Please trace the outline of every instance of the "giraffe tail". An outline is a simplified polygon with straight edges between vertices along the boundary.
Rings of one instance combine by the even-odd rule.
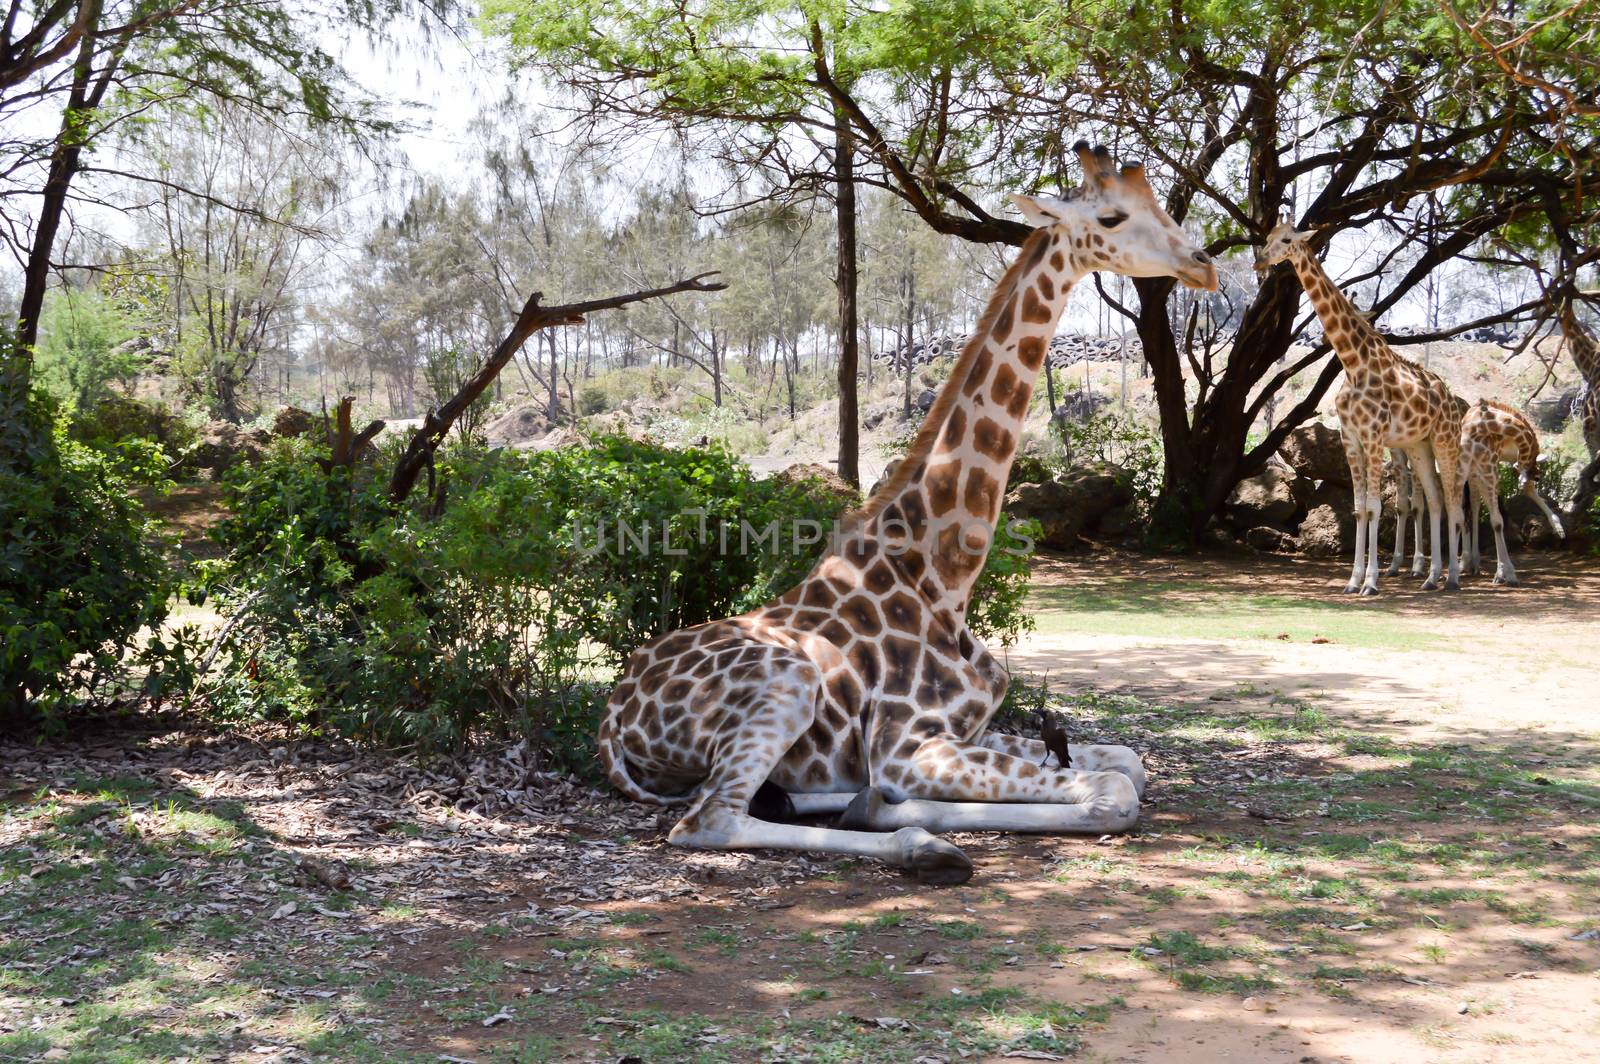
[[[670,805],[682,802],[684,797],[661,795],[645,788],[635,781],[630,772],[623,746],[621,730],[615,723],[615,718],[608,712],[601,725],[597,738],[597,751],[601,766],[612,785],[630,800],[661,805]]]

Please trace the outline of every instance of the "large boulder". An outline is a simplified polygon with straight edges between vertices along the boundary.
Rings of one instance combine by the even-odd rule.
[[[1069,550],[1076,546],[1085,522],[1083,513],[1076,505],[1076,494],[1064,484],[1053,480],[1040,483],[1023,483],[1011,490],[1005,498],[1004,511],[1009,517],[1036,520],[1042,527],[1039,545],[1058,550]]]
[[[1292,553],[1297,547],[1295,538],[1287,533],[1271,526],[1259,526],[1250,529],[1245,533],[1244,540],[1251,547],[1259,551],[1275,553]]]
[[[1348,507],[1340,511],[1329,504],[1321,504],[1311,508],[1300,523],[1295,543],[1300,552],[1311,558],[1331,558],[1347,556],[1353,550],[1355,521]]]
[[[1265,525],[1287,528],[1300,511],[1308,488],[1293,471],[1276,465],[1270,465],[1259,474],[1241,481],[1229,496],[1225,505],[1230,523],[1237,529],[1246,530]]]
[[[300,437],[309,434],[318,427],[318,419],[312,414],[299,408],[286,405],[279,409],[274,418],[271,433],[273,437],[282,438]]]
[[[779,483],[798,486],[814,497],[824,498],[836,506],[840,512],[861,505],[861,494],[840,476],[836,471],[815,463],[799,463],[785,468],[774,475],[773,480]]]
[[[1556,547],[1561,541],[1536,504],[1524,494],[1519,492],[1501,500],[1501,511],[1506,530],[1508,545],[1536,548]],[[1487,543],[1492,552],[1493,537],[1487,521],[1486,508],[1480,511],[1484,525],[1480,545]]]
[[[1132,537],[1137,530],[1139,514],[1137,505],[1130,502],[1113,508],[1105,513],[1098,522],[1095,531],[1100,538],[1106,540],[1126,539]]]
[[[546,407],[542,404],[528,403],[513,409],[491,421],[484,429],[485,440],[492,447],[513,447],[547,435],[554,427],[546,415]]]
[[[1087,529],[1093,529],[1107,515],[1132,503],[1135,496],[1124,475],[1109,466],[1071,469],[1058,480],[1016,484],[1006,496],[1005,511],[1011,517],[1036,519],[1043,528],[1042,545],[1059,550],[1068,550],[1078,545],[1079,536]]]
[[[1350,486],[1351,479],[1340,432],[1320,422],[1312,422],[1296,428],[1285,439],[1278,453],[1297,474],[1311,480],[1337,483]]]
[[[230,422],[212,421],[200,429],[195,443],[185,454],[180,467],[186,472],[207,472],[214,478],[242,464],[259,462],[264,455],[272,436],[264,430],[247,431]]]

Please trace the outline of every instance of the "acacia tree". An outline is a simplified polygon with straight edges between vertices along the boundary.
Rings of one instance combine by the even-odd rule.
[[[836,285],[838,309],[839,475],[859,485],[858,432],[859,321],[856,200],[858,131],[841,105],[820,87],[823,80],[854,85],[860,58],[852,53],[854,7],[843,3],[755,6],[714,2],[697,11],[666,0],[633,5],[570,4],[553,0],[488,0],[483,6],[485,24],[510,40],[520,59],[553,71],[576,91],[591,116],[607,119],[628,118],[703,129],[716,134],[719,157],[774,184],[773,198],[831,192],[837,231]]]
[[[1543,86],[1583,85],[1593,67],[1579,58],[1586,29],[1563,4],[1536,5],[1539,27],[1517,54],[1518,70],[1538,77],[1514,78],[1434,0],[1288,0],[1126,5],[1096,0],[1067,7],[1044,0],[906,0],[874,8],[837,3],[777,11],[716,1],[600,7],[547,0],[494,0],[493,24],[528,54],[542,56],[596,104],[624,114],[671,106],[679,117],[752,118],[765,131],[787,122],[802,131],[826,123],[817,94],[848,120],[868,170],[860,179],[891,188],[934,230],[974,241],[1020,244],[1028,229],[983,207],[989,192],[1065,184],[1067,144],[1090,134],[1155,164],[1169,214],[1204,228],[1212,255],[1248,250],[1286,208],[1325,245],[1346,229],[1378,230],[1390,249],[1345,281],[1375,281],[1367,309],[1381,317],[1444,264],[1492,235],[1544,215],[1549,202],[1591,203],[1600,192],[1596,120]],[[1340,371],[1324,344],[1299,359],[1286,357],[1302,321],[1299,286],[1291,272],[1271,272],[1242,310],[1227,360],[1198,359],[1168,305],[1171,280],[1138,280],[1134,317],[1154,381],[1166,452],[1160,513],[1169,536],[1183,541],[1199,534],[1239,480],[1259,470],[1291,430],[1312,414]],[[1249,433],[1259,414],[1302,372],[1316,373],[1312,387],[1252,444]],[[816,9],[832,14],[831,65],[816,63],[807,29]],[[1406,341],[1438,340],[1465,328],[1525,318],[1535,308],[1525,304]],[[1421,249],[1402,269],[1393,266],[1401,248]],[[751,39],[769,47],[730,60]]]
[[[162,184],[158,175],[120,173],[96,151],[129,126],[155,118],[163,107],[177,100],[207,106],[225,102],[263,116],[294,115],[368,135],[388,128],[318,40],[330,15],[355,28],[375,30],[406,10],[446,11],[449,0],[340,0],[315,18],[279,1],[239,4],[221,0],[8,0],[0,29],[0,237],[22,267],[23,279],[13,339],[0,354],[0,383],[13,398],[27,389],[41,310],[55,270],[72,264],[61,259],[61,229],[75,201],[103,202],[113,183]],[[95,185],[91,192],[78,189],[86,177]]]

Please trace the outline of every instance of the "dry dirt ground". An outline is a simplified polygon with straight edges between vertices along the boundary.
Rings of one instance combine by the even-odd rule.
[[[1117,738],[1146,751],[1153,780],[1140,830],[1114,840],[959,836],[978,866],[970,885],[935,891],[868,863],[767,854],[685,854],[663,844],[668,818],[536,771],[517,748],[430,770],[330,743],[219,736],[166,718],[35,747],[0,742],[0,1060],[831,1061],[1532,1061],[1592,1059],[1600,1025],[1600,709],[1594,666],[1600,566],[1557,556],[1520,558],[1526,586],[1427,595],[1394,581],[1376,601],[1344,598],[1337,563],[1124,557],[1045,564],[1037,596],[1038,631],[1011,654],[1014,668],[1048,676],[1052,702],[1070,716],[1074,738]]]

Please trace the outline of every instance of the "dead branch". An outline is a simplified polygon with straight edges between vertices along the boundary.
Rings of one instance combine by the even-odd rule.
[[[583,324],[586,314],[685,292],[709,292],[726,289],[725,282],[707,280],[717,276],[717,271],[709,271],[664,287],[597,299],[549,307],[539,305],[544,293],[536,292],[530,297],[508,332],[482,367],[445,403],[429,412],[397,463],[388,485],[388,495],[392,503],[399,504],[408,497],[418,477],[428,465],[434,452],[458,417],[485,392],[526,341],[537,331],[553,326]]]

